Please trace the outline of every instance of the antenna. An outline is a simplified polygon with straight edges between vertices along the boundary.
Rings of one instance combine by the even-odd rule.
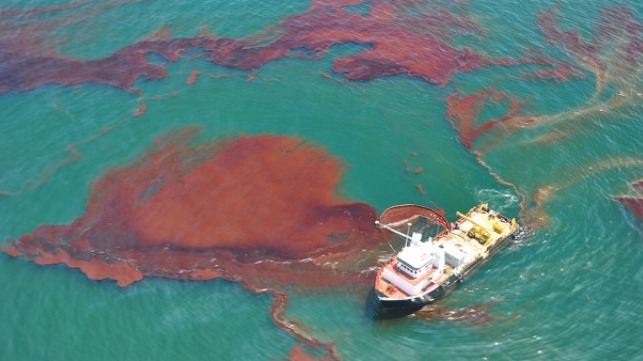
[[[408,242],[410,235],[409,237],[410,231],[410,227],[411,229],[412,224],[413,223],[409,222],[407,224],[408,229],[407,227],[407,237],[405,241],[405,247],[408,246]]]

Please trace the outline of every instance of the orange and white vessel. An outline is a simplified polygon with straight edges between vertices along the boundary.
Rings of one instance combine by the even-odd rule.
[[[404,238],[405,244],[401,251],[393,256],[379,267],[373,288],[369,296],[369,307],[374,316],[381,318],[400,317],[417,311],[427,304],[437,301],[445,296],[495,254],[520,230],[517,222],[489,208],[487,204],[480,204],[464,214],[457,212],[459,219],[450,224],[440,213],[429,208],[417,205],[404,205],[392,207],[383,212],[376,224],[380,227]],[[410,232],[416,228],[417,220],[433,221],[429,223],[440,225],[443,229],[433,237],[422,232]],[[391,220],[391,213],[402,215],[404,219]],[[396,229],[404,225],[408,225],[408,230],[406,234]]]

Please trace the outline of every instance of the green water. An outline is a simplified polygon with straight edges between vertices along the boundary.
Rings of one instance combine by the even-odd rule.
[[[330,73],[333,58],[361,50],[357,45],[337,45],[321,60],[283,59],[261,66],[255,80],[248,81],[248,73],[211,64],[190,51],[168,66],[168,79],[135,82],[140,96],[104,85],[46,86],[27,92],[0,93],[0,191],[0,231],[3,240],[19,237],[42,224],[67,224],[83,213],[92,181],[107,169],[131,162],[161,134],[183,126],[198,125],[204,130],[203,139],[265,133],[296,135],[313,141],[344,161],[347,168],[339,190],[344,197],[369,203],[380,210],[394,204],[410,202],[440,206],[450,215],[485,201],[515,217],[523,195],[530,197],[539,187],[566,184],[542,206],[550,221],[509,246],[441,304],[454,310],[491,302],[492,322],[476,326],[464,321],[412,317],[388,322],[373,322],[363,315],[365,292],[348,289],[292,291],[287,316],[303,324],[312,336],[335,343],[340,358],[351,360],[643,360],[643,240],[640,222],[611,196],[628,192],[627,183],[642,178],[643,132],[641,99],[620,107],[564,119],[548,126],[518,133],[490,149],[483,157],[493,171],[518,189],[499,183],[458,140],[458,134],[447,121],[445,98],[455,90],[474,91],[492,84],[527,101],[526,107],[535,114],[553,114],[582,107],[594,94],[595,79],[589,71],[584,79],[567,82],[522,79],[518,75],[531,66],[487,67],[457,76],[444,88],[402,76],[359,82],[340,82],[320,76],[321,72]],[[122,289],[110,281],[89,281],[81,272],[62,266],[41,266],[0,253],[0,360],[283,360],[299,341],[278,328],[269,318],[270,296],[253,294],[237,284],[225,281],[193,282],[148,278]],[[44,34],[47,43],[53,43],[60,54],[86,59],[104,56],[167,25],[173,36],[191,36],[205,26],[218,35],[238,37],[252,34],[286,16],[306,10],[307,4],[295,1],[207,1],[198,6],[187,2],[142,1],[106,7],[87,6],[46,15],[55,19],[79,19]],[[514,56],[530,45],[569,61],[561,49],[547,45],[535,24],[538,10],[558,5],[560,26],[592,34],[601,9],[613,1],[528,3],[513,1],[473,1],[468,11],[490,32],[480,42],[465,37],[456,41],[493,56]],[[530,142],[554,127],[567,136],[561,140],[545,143]],[[47,5],[56,1],[19,2],[3,0],[0,6],[22,8]],[[481,112],[485,119],[503,114],[503,107],[488,106]],[[643,10],[637,1],[618,2],[632,8],[640,24]],[[184,84],[192,69],[202,72],[193,86]],[[73,143],[81,158],[68,162],[68,146]],[[132,117],[142,99],[148,107],[141,117]],[[424,168],[420,175],[405,170],[407,165]],[[312,355],[323,356],[321,350],[306,348]],[[634,88],[641,93],[640,80]],[[425,195],[415,185],[422,184]]]

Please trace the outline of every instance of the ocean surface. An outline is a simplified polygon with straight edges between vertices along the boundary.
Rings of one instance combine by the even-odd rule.
[[[593,59],[559,33],[561,44],[548,41],[538,22],[543,13],[555,8],[555,23],[561,29],[575,32],[587,45],[596,39],[608,9],[632,15],[635,23],[643,24],[643,6],[639,0],[553,1],[485,1],[420,3],[410,16],[446,9],[472,20],[484,31],[472,33],[445,28],[444,43],[496,59],[544,56],[570,66],[562,74],[538,73],[553,63],[488,64],[452,74],[444,83],[406,74],[349,80],[332,66],[337,58],[364,51],[368,44],[337,42],[319,56],[282,56],[246,70],[209,62],[201,49],[188,49],[173,62],[148,53],[148,61],[166,66],[167,76],[158,80],[139,75],[129,88],[88,80],[70,84],[54,81],[24,89],[8,80],[0,89],[0,239],[4,246],[42,225],[68,224],[85,212],[92,182],[109,169],[131,163],[161,135],[190,125],[203,129],[203,138],[266,134],[296,136],[313,142],[346,165],[338,190],[343,198],[371,204],[378,212],[394,204],[416,203],[444,209],[449,219],[483,201],[525,224],[526,234],[507,247],[437,306],[441,312],[389,321],[373,321],[364,313],[366,287],[292,287],[285,315],[316,340],[333,343],[339,360],[643,360],[643,233],[641,220],[613,197],[636,194],[629,184],[643,178],[643,56],[626,54],[618,45],[643,36],[634,30],[629,38],[609,38]],[[0,360],[287,360],[295,347],[320,360],[327,350],[310,345],[277,326],[270,317],[271,293],[252,293],[240,283],[221,279],[195,281],[150,277],[121,288],[112,280],[96,281],[63,264],[45,266],[0,252]],[[236,39],[259,36],[289,17],[307,12],[307,1],[105,1],[85,2],[0,0],[1,62],[29,53],[83,61],[102,58],[164,29],[168,38],[191,37],[203,32]],[[533,121],[502,125],[473,138],[467,148],[461,130],[449,115],[449,96],[473,94],[484,89],[510,96],[492,98],[477,110],[478,124],[507,115],[510,99],[519,99],[519,114]],[[347,6],[346,11],[368,15],[370,3]],[[475,322],[463,315],[482,311],[485,322]],[[24,64],[36,73],[48,63]],[[0,62],[0,78],[11,76]]]

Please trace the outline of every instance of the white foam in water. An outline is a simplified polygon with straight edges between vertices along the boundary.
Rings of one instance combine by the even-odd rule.
[[[520,199],[517,195],[510,190],[506,190],[488,189],[475,189],[475,196],[478,203],[488,203],[493,209],[503,213],[508,209],[516,207],[519,205]]]

